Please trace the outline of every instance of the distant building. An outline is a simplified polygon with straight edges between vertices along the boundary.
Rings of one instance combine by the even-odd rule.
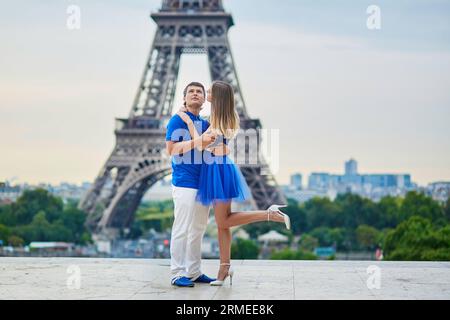
[[[398,196],[403,195],[412,190],[416,190],[417,186],[412,182],[410,174],[359,174],[357,160],[351,159],[345,162],[345,168],[344,175],[340,175],[323,172],[314,172],[310,174],[308,181],[308,192],[317,192],[326,196],[332,198],[339,194],[348,192],[358,194],[376,201],[387,195]],[[295,198],[300,198],[300,194],[294,194],[291,190],[289,194]]]
[[[71,183],[63,182],[58,185],[54,186],[50,184],[41,183],[37,185],[30,185],[26,184],[11,186],[7,183],[0,184],[0,203],[6,203],[15,202],[22,195],[24,191],[29,190],[34,190],[40,188],[46,190],[53,195],[62,198],[64,202],[70,199],[77,200],[81,198],[85,192],[89,190],[91,183],[85,182],[80,186]]]
[[[303,203],[308,201],[314,198],[315,197],[329,197],[330,199],[334,199],[335,195],[332,190],[328,191],[309,190],[309,189],[296,190],[294,189],[289,185],[290,186],[281,186],[282,191],[284,194],[286,198],[295,200],[299,203]]]
[[[60,242],[30,242],[29,247],[30,251],[35,252],[42,252],[40,253],[48,252],[46,253],[55,252],[72,252],[76,246],[72,243]]]
[[[450,196],[450,182],[447,182],[441,181],[439,182],[429,183],[425,190],[426,194],[430,196],[435,200],[444,203],[447,201]]]
[[[357,162],[353,159],[348,160],[350,161],[345,162],[345,175],[348,176],[355,176],[358,174],[357,171]]]
[[[290,184],[293,188],[297,190],[301,190],[302,188],[302,175],[298,173],[291,175],[290,180]]]
[[[0,203],[4,203],[5,204],[14,202],[19,198],[22,193],[22,188],[19,186],[12,186],[7,182],[2,182],[0,185]]]

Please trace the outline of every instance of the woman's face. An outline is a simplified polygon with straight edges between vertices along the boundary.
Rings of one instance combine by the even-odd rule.
[[[211,91],[212,93],[212,88],[209,88],[207,91],[207,101],[211,103],[212,101],[212,95]]]

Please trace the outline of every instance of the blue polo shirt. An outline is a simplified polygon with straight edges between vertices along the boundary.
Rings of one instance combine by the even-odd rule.
[[[178,155],[172,156],[172,184],[177,187],[181,187],[194,189],[198,189],[200,173],[202,162],[202,152],[194,148],[190,151],[182,155]],[[178,115],[174,115],[170,120],[167,126],[166,141],[179,142],[193,140],[189,132],[187,124]],[[186,112],[193,121],[199,135],[204,133],[209,128],[209,122],[206,120],[189,112]]]

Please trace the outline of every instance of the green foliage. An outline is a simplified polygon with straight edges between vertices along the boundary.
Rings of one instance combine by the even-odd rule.
[[[443,205],[422,193],[416,192],[408,192],[405,197],[393,197],[389,196],[382,198],[378,203],[354,194],[339,194],[334,201],[324,198],[314,198],[301,205],[290,203],[288,210],[292,206],[294,210],[299,210],[304,221],[300,224],[299,220],[291,219],[293,233],[297,235],[307,233],[318,240],[320,246],[336,246],[337,250],[345,251],[372,250],[379,246],[384,248],[388,233],[413,216],[419,216],[429,220],[431,225],[438,229],[450,225],[450,199]],[[423,257],[445,257],[445,248],[440,249],[435,248],[433,253],[423,251]],[[261,234],[256,232],[251,237]],[[404,256],[399,254],[399,259]],[[270,231],[266,228],[264,232]],[[399,248],[399,252],[403,250]]]
[[[320,246],[335,246],[337,250],[372,250],[379,245],[383,248],[385,258],[392,260],[449,260],[450,208],[450,199],[443,205],[422,193],[410,192],[404,197],[385,197],[377,203],[354,194],[341,194],[333,201],[326,198],[315,198],[301,205],[289,198],[288,207],[283,209],[291,218],[292,230],[288,231],[282,223],[266,222],[245,225],[245,230],[254,238],[273,229],[290,237],[301,235],[299,252],[286,250],[275,253],[273,258],[298,259],[313,258],[309,252]],[[25,244],[31,241],[65,241],[84,244],[92,241],[90,233],[85,227],[86,213],[77,209],[77,201],[69,201],[65,206],[61,199],[53,196],[45,190],[40,189],[25,192],[14,204],[0,206],[0,238],[4,243]],[[157,202],[145,202],[140,205],[130,232],[127,236],[131,238],[138,238],[151,228],[161,232],[171,227],[173,222],[173,200]],[[258,257],[258,246],[252,242],[246,242],[242,239],[232,245],[233,258],[249,259]],[[100,205],[96,209],[100,215],[104,208]]]
[[[402,222],[408,219],[413,216],[419,216],[430,220],[436,223],[443,223],[445,219],[444,210],[440,206],[438,202],[427,196],[421,193],[413,192],[408,193],[402,203],[399,214]]]
[[[9,205],[2,205],[4,206],[0,206],[0,224],[2,224],[6,226],[14,226],[17,222],[17,218],[13,213],[11,207],[13,206]]]
[[[172,226],[174,218],[173,215],[174,209],[172,200],[164,200],[166,201],[150,202],[145,202],[141,204],[136,213],[136,218],[132,226],[129,238],[136,239],[150,229],[154,229],[159,232],[162,232],[168,229]]]
[[[341,248],[344,246],[345,234],[345,230],[341,228],[336,228],[320,227],[310,231],[310,235],[318,240],[321,247],[325,247],[334,246],[337,248]]]
[[[306,212],[307,226],[306,230],[307,232],[312,230],[323,226],[327,226],[331,228],[341,225],[340,220],[341,216],[341,211],[338,205],[327,198],[314,198],[305,203],[304,208]]]
[[[60,220],[52,224],[47,220],[45,211],[40,210],[34,217],[31,223],[27,225],[20,227],[15,228],[17,235],[24,239],[28,243],[34,241],[60,241],[69,242],[73,240],[73,238],[70,230],[63,225]]]
[[[412,260],[416,261],[427,260],[450,260],[450,225],[438,228],[434,227],[429,219],[418,216],[411,216],[408,220],[403,222],[395,229],[389,232],[386,238],[384,248],[385,260]]]
[[[380,222],[380,217],[382,214],[380,210],[375,203],[370,200],[355,194],[347,193],[348,194],[338,195],[334,202],[341,208],[342,215],[339,220],[338,226],[354,230],[358,225],[365,224],[373,226],[377,226]]]
[[[446,204],[444,208],[444,215],[447,222],[448,223],[450,223],[450,196],[447,200]]]
[[[269,259],[274,260],[316,260],[317,256],[310,252],[299,250],[295,251],[288,248],[278,251],[274,252]]]
[[[307,229],[307,219],[306,210],[302,207],[299,206],[295,200],[289,199],[288,200],[288,207],[282,209],[282,211],[289,215],[291,221],[292,231],[293,232],[289,234],[302,234],[300,233]],[[280,226],[283,227],[283,225]]]
[[[10,246],[17,247],[22,247],[24,245],[25,241],[21,238],[13,235],[9,237],[7,242]]]
[[[10,237],[11,232],[9,228],[7,226],[0,224],[0,240],[2,240],[4,244],[7,244],[7,240],[9,236]]]
[[[0,207],[0,221],[5,224],[9,231],[8,239],[12,238],[14,243],[28,243],[34,241],[64,241],[85,244],[92,241],[89,233],[85,226],[86,213],[76,208],[76,202],[70,200],[65,207],[60,198],[55,197],[45,190],[40,189],[28,190],[15,202],[10,205]]]
[[[379,223],[377,223],[377,227],[382,228],[395,228],[398,224],[400,220],[400,208],[402,201],[400,198],[396,198],[391,196],[388,196],[381,199],[378,204],[379,208],[382,213]]]
[[[29,224],[33,219],[36,213],[42,210],[45,211],[46,218],[50,223],[57,219],[59,215],[63,210],[63,203],[61,199],[53,196],[46,190],[42,189],[37,189],[35,190],[26,190],[22,195],[16,202],[12,204],[12,209],[17,218],[17,223],[21,225]]]
[[[236,239],[236,240],[233,244],[232,242],[231,251],[231,258],[234,259],[257,259],[259,252],[259,247],[254,241],[242,239]]]
[[[356,236],[358,243],[360,247],[366,249],[371,250],[375,249],[376,246],[379,238],[379,231],[373,227],[366,225],[361,225],[357,227],[356,232]]]
[[[319,240],[316,238],[308,234],[303,234],[300,239],[299,241],[299,245],[301,250],[306,251],[313,252],[315,248],[317,248],[319,245]]]

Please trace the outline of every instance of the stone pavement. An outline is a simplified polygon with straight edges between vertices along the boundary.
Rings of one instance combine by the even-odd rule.
[[[316,299],[322,300],[337,299],[363,300],[402,299],[450,299],[450,262],[388,262],[366,261],[279,261],[257,260],[232,260],[235,271],[232,288],[228,281],[224,287],[214,287],[204,284],[198,284],[193,288],[179,288],[170,285],[170,275],[169,260],[161,259],[108,259],[86,258],[8,258],[0,257],[0,299],[106,299],[110,300],[121,299],[208,300],[281,300]],[[203,272],[214,277],[219,264],[217,260],[203,260]]]

